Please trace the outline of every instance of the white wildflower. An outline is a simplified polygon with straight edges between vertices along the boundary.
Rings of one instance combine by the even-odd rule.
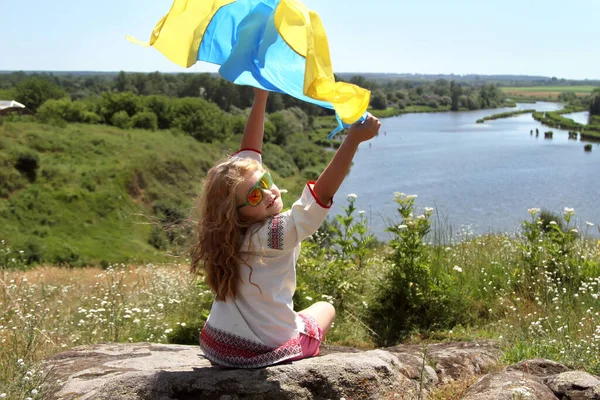
[[[551,221],[550,220],[549,225],[557,225],[556,221]]]
[[[460,273],[463,272],[462,268],[456,265],[453,267],[453,271],[454,270]]]
[[[526,211],[528,211],[528,213],[532,215],[533,216],[534,216],[540,212],[540,209],[538,208],[530,208]]]
[[[357,195],[353,193],[347,195],[347,199],[350,201],[352,201],[356,199],[357,199]]]
[[[592,227],[595,225],[591,222],[587,221],[585,222],[587,226]]]
[[[407,227],[407,225],[401,224],[402,225],[398,225],[398,229],[401,230],[406,229]]]
[[[305,299],[309,301],[312,301],[314,299],[312,297],[308,296],[306,296]]]

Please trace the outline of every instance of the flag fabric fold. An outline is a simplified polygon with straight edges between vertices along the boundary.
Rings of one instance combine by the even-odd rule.
[[[343,128],[365,118],[370,98],[370,92],[353,84],[335,81],[330,56],[328,42],[324,27],[318,14],[309,10],[299,0],[174,0],[171,10],[155,25],[148,43],[142,43],[128,36],[128,40],[135,43],[154,47],[170,60],[184,67],[190,67],[199,60],[220,65],[219,73],[225,79],[236,84],[253,86],[270,91],[284,93],[304,101],[334,110],[339,124],[330,137]]]

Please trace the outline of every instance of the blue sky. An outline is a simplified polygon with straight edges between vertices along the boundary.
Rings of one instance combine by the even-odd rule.
[[[379,0],[304,0],[305,5],[319,13],[327,30],[334,72],[354,72],[519,74],[553,76],[570,79],[600,79],[600,0],[502,0],[431,0],[427,1]],[[146,42],[154,25],[170,8],[171,0],[107,0],[99,1],[63,0],[1,0],[0,27],[4,39],[0,41],[0,70],[181,71],[186,71],[167,60],[156,50],[131,44],[124,37],[128,34]],[[199,62],[187,72],[217,71],[215,66]]]

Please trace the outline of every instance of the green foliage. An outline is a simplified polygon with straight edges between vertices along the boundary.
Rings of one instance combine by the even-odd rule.
[[[18,155],[14,168],[26,177],[31,182],[35,182],[40,164],[39,158],[38,154],[30,151],[26,151]]]
[[[119,111],[114,113],[110,119],[112,125],[113,125],[118,128],[123,129],[127,129],[131,127],[131,119],[127,112],[125,111]]]
[[[275,131],[272,135],[270,134],[265,138],[273,143],[281,146],[286,144],[290,135],[304,132],[304,126],[302,118],[298,113],[291,110],[283,110],[269,115],[268,120],[275,127]]]
[[[592,101],[591,101],[589,110],[590,114],[591,115],[600,116],[600,90],[596,89],[593,93]]]
[[[368,231],[367,222],[362,210],[356,220],[355,196],[351,194],[348,198],[348,207],[344,207],[344,215],[336,217],[337,221],[333,223],[326,223],[307,241],[303,243],[301,256],[297,266],[297,288],[294,298],[294,304],[297,310],[304,309],[316,301],[329,301],[336,309],[336,325],[351,326],[362,319],[368,306],[367,301],[368,283],[374,272],[381,267],[373,257],[377,243]],[[367,335],[363,340],[370,340]],[[357,331],[365,330],[364,326]]]
[[[65,98],[61,99],[52,99],[48,100],[39,107],[38,114],[43,121],[50,121],[54,119],[59,119],[68,122],[86,122],[91,121],[95,123],[99,122],[99,118],[96,114],[89,110],[87,104],[81,101],[77,101],[73,102],[70,98]]]
[[[511,112],[507,112],[494,114],[490,116],[485,117],[476,121],[478,123],[482,123],[488,120],[493,120],[512,117],[513,116],[524,114],[528,114],[536,111],[533,109],[527,109],[525,110],[520,110]]]
[[[139,112],[132,117],[131,121],[132,127],[142,129],[146,129],[154,131],[158,129],[158,120],[157,115],[150,111],[142,111],[144,112]]]
[[[202,99],[196,98],[183,98],[173,102],[172,109],[173,126],[177,127],[190,135],[200,142],[210,142],[224,139],[230,134],[231,130],[228,119],[219,107]]]
[[[36,111],[44,102],[50,99],[58,99],[64,97],[65,93],[63,89],[55,83],[48,79],[37,77],[32,77],[24,80],[17,84],[15,88],[15,100],[23,104],[32,110]]]
[[[523,286],[515,289],[522,295],[529,298],[538,297],[548,299],[547,292],[548,279],[564,286],[568,293],[575,294],[582,280],[582,264],[586,264],[586,261],[575,255],[575,244],[579,235],[577,229],[569,227],[575,211],[566,207],[561,217],[548,211],[544,211],[534,208],[529,210],[532,220],[523,222],[523,241],[519,246],[522,250],[524,265],[523,270],[517,270],[522,276]]]
[[[102,99],[100,107],[100,112],[106,121],[112,121],[113,115],[119,112],[123,112],[127,114],[127,116],[131,117],[142,110],[141,99],[136,95],[130,92],[116,93],[110,93],[106,92],[102,94]]]
[[[373,93],[371,97],[370,106],[377,110],[385,110],[388,106],[388,102],[387,97],[384,91],[382,90],[378,90]]]
[[[390,268],[378,284],[375,300],[369,310],[369,325],[378,333],[377,342],[381,345],[391,345],[403,338],[413,329],[424,331],[447,328],[469,321],[465,300],[459,294],[448,289],[450,282],[443,276],[435,276],[432,271],[432,260],[425,238],[430,230],[430,218],[433,209],[426,209],[424,214],[414,217],[416,196],[396,192],[395,199],[401,219],[399,224],[392,223],[387,230],[394,235],[389,243],[393,251],[388,258]]]

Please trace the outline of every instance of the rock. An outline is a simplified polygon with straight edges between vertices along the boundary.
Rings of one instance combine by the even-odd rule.
[[[400,346],[390,349],[364,351],[324,346],[321,356],[259,369],[230,369],[211,365],[197,346],[166,345],[142,343],[132,344],[103,344],[79,347],[59,354],[48,360],[51,367],[52,380],[61,379],[64,383],[49,394],[48,399],[62,400],[81,399],[165,400],[184,399],[322,399],[377,399],[381,398],[412,399],[420,393],[424,399],[428,390],[441,380],[429,363],[439,366],[445,379],[472,371],[479,371],[492,362],[489,358],[498,354],[495,344],[483,342],[430,345],[425,364],[418,346]],[[457,355],[454,360],[451,356],[453,347]]]
[[[476,342],[456,342],[433,344],[427,345],[426,350],[426,357],[435,361],[435,371],[439,379],[440,383],[448,383],[469,376],[477,376],[488,371],[495,366],[500,358],[501,353],[495,342],[491,341],[478,341]],[[404,360],[403,354],[410,354],[422,357],[424,348],[420,345],[403,345],[384,349],[395,354],[400,358]]]
[[[504,371],[519,371],[543,378],[562,373],[568,371],[567,367],[563,365],[553,361],[544,359],[533,359],[529,360],[525,360],[507,367]]]
[[[513,400],[517,399],[538,400],[559,400],[552,391],[535,377],[531,375],[516,371],[487,374],[470,387],[462,398],[462,400]]]
[[[569,371],[547,378],[545,382],[549,388],[561,398],[565,398],[570,400],[591,399],[595,398],[600,399],[598,387],[600,389],[600,380],[596,377],[586,372],[580,371]]]

